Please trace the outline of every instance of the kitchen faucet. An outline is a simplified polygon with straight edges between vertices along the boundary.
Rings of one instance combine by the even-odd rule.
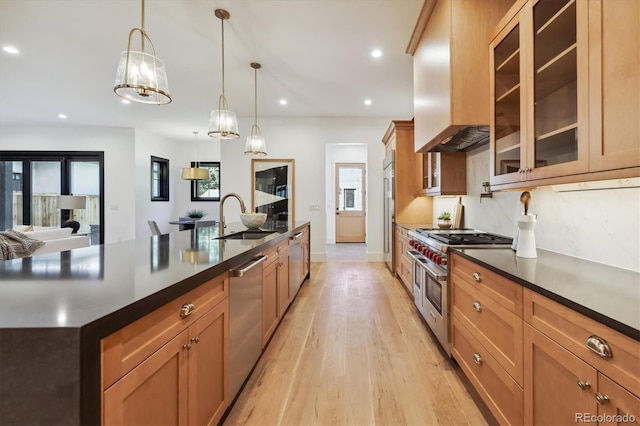
[[[234,197],[240,202],[241,213],[246,213],[246,207],[244,202],[240,196],[236,193],[229,193],[225,195],[220,199],[219,215],[220,219],[219,230],[219,237],[224,235],[225,222],[223,212],[223,208],[225,200],[230,197]]]

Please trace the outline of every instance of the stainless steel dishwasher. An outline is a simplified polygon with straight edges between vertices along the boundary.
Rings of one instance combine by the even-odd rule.
[[[258,266],[268,258],[264,254],[256,257],[235,269],[230,270],[229,301],[230,305],[229,332],[229,382],[231,401],[235,397],[259,357],[262,350],[262,268]]]
[[[304,234],[304,232],[299,232],[290,238],[290,295],[291,298],[295,297],[303,281],[303,257],[301,243],[301,238]]]

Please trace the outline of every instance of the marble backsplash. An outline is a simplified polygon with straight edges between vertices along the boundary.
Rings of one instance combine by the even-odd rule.
[[[535,234],[537,247],[555,252],[640,272],[640,188],[628,188],[566,192],[555,192],[550,186],[531,189],[530,213],[538,214]],[[479,198],[483,191],[482,182],[489,181],[489,156],[488,145],[468,153],[467,161],[467,195],[461,197],[464,207],[463,226],[513,237],[517,228],[517,218],[524,211],[519,199],[522,190],[493,192],[493,198]],[[434,218],[444,211],[453,212],[453,205],[458,202],[458,197],[444,197],[435,197],[433,210]]]

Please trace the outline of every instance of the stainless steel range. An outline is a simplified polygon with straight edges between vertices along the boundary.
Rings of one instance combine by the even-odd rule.
[[[448,334],[448,247],[463,248],[467,247],[480,248],[510,248],[512,242],[511,238],[472,229],[457,229],[453,230],[436,228],[419,228],[416,231],[407,232],[412,238],[409,245],[413,248],[407,252],[413,259],[413,280],[414,302],[427,323],[447,353],[450,353]]]

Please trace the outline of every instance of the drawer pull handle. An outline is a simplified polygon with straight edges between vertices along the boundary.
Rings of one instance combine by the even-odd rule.
[[[473,279],[477,282],[481,282],[481,280],[482,278],[480,273],[476,272],[475,271],[472,275]]]
[[[277,247],[277,251],[279,254],[282,250],[282,247]]]
[[[608,402],[611,399],[606,395],[604,395],[598,392],[596,392],[595,395],[594,394],[596,400],[599,405],[602,405]]]
[[[482,312],[482,308],[481,304],[477,301],[475,301],[472,306],[473,306],[473,309],[477,312]]]
[[[199,336],[197,336],[195,337],[190,339],[190,341],[197,344],[198,343],[200,339]]]
[[[185,318],[192,314],[195,310],[195,305],[192,303],[185,303],[182,307],[180,313],[181,318]]]
[[[473,360],[477,365],[481,365],[482,363],[482,359],[480,354],[478,353],[474,353],[473,356]]]
[[[590,382],[586,381],[586,382],[582,380],[578,379],[577,382],[578,387],[582,390],[585,390],[590,388],[591,386]]]
[[[614,357],[611,349],[607,342],[603,338],[593,335],[586,339],[585,346],[598,355],[606,359]]]

